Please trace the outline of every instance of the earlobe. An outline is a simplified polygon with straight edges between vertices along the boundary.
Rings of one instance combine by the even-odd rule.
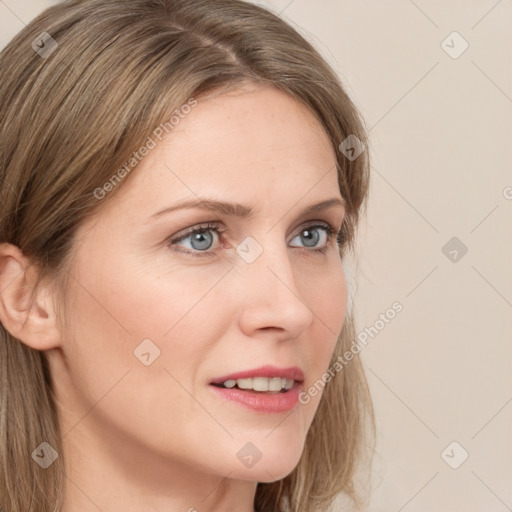
[[[37,269],[17,246],[3,242],[0,246],[0,320],[5,329],[13,336],[31,348],[38,350],[46,350],[60,346],[60,337],[51,292],[47,285],[41,283],[36,290]]]

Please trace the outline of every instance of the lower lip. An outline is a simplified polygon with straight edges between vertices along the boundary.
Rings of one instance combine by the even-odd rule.
[[[266,413],[280,413],[288,411],[292,409],[297,405],[300,392],[303,384],[295,382],[292,388],[283,393],[271,393],[243,390],[236,388],[224,388],[212,385],[210,387],[221,396],[226,399],[239,403],[255,411]]]

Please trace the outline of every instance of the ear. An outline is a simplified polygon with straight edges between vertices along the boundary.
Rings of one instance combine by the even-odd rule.
[[[14,337],[33,349],[44,350],[55,348],[60,345],[60,333],[50,287],[42,282],[34,289],[38,275],[36,268],[17,246],[3,242],[0,246],[0,321],[7,331]]]

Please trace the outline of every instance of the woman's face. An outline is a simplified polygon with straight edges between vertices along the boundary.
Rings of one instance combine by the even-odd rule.
[[[313,206],[332,199],[341,201],[334,157],[328,138],[310,112],[276,89],[252,87],[200,99],[167,137],[151,150],[112,198],[78,230],[72,256],[72,266],[60,349],[48,351],[60,406],[64,442],[73,449],[72,465],[100,459],[150,482],[175,476],[178,467],[185,482],[187,471],[260,482],[281,479],[291,472],[298,462],[321,395],[317,395],[304,405],[297,401],[297,394],[313,385],[327,369],[343,323],[346,306],[346,283],[336,239],[345,211],[339,204],[307,212]],[[258,376],[298,379],[286,393],[237,390],[238,386],[220,389],[210,383],[240,372],[247,372],[269,365],[281,370],[262,371]],[[159,213],[183,202],[201,199],[240,206],[212,210],[195,206]],[[203,232],[191,236],[186,231],[203,226]],[[251,383],[257,387],[268,381],[260,378]],[[329,237],[327,226],[333,227],[334,235]],[[272,379],[273,386],[287,381]]]

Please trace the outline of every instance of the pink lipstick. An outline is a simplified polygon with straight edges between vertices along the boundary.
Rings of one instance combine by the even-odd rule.
[[[302,389],[304,375],[301,369],[297,367],[282,368],[268,365],[257,368],[234,373],[215,378],[209,383],[212,390],[218,395],[228,400],[236,402],[255,411],[266,413],[279,413],[288,411],[294,408],[298,402],[298,397]]]

